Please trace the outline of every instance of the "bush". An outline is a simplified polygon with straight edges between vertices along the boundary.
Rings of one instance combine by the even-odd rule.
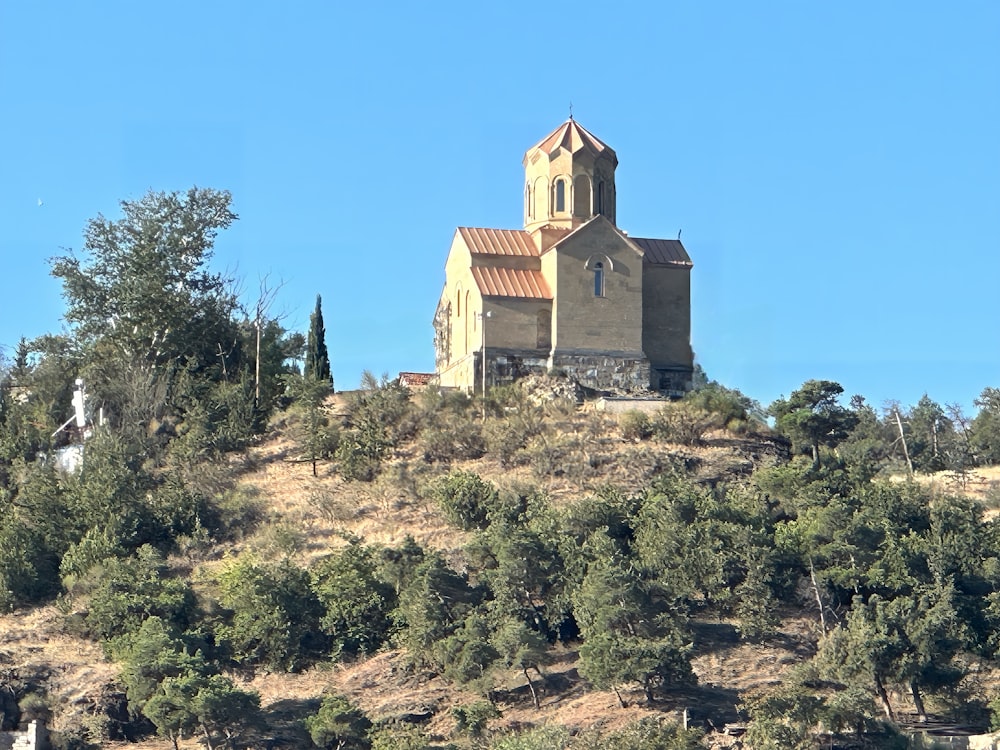
[[[321,748],[337,748],[337,750],[367,750],[371,745],[367,735],[372,726],[371,722],[360,709],[351,704],[349,699],[341,695],[332,694],[324,697],[317,713],[304,719],[304,724],[314,744]]]
[[[687,445],[695,445],[701,442],[705,433],[716,424],[716,419],[709,413],[699,408],[683,402],[665,404],[660,410],[651,424],[653,433],[659,440]]]
[[[433,483],[430,489],[430,494],[439,505],[451,523],[465,530],[482,529],[488,527],[490,511],[497,505],[498,497],[497,489],[490,483],[483,481],[475,472],[455,471]]]
[[[229,623],[217,629],[218,640],[227,644],[238,662],[251,665],[261,665],[274,669],[292,671],[326,651],[326,638],[319,636],[322,607],[312,588],[309,574],[287,560],[277,564],[263,564],[250,555],[244,555],[229,564],[219,577],[222,592],[221,603],[231,612]]]
[[[373,549],[354,542],[346,548],[328,557],[315,566],[312,572],[312,587],[325,610],[320,620],[320,628],[331,638],[333,655],[371,653],[388,639],[391,629],[390,614],[396,603],[396,597],[393,588],[377,577],[377,563]]]
[[[712,383],[688,393],[682,401],[695,409],[706,412],[716,418],[716,425],[737,434],[743,434],[755,428],[764,426],[766,422],[761,406],[738,390],[727,388],[717,383]]]
[[[622,434],[623,439],[630,441],[639,441],[647,439],[652,435],[652,429],[650,417],[646,413],[636,410],[630,410],[623,413],[619,419],[619,424]]]
[[[452,708],[452,714],[456,722],[456,732],[466,734],[473,738],[479,738],[484,734],[489,720],[493,718],[499,718],[501,714],[494,704],[485,700]]]
[[[451,419],[430,426],[421,433],[418,440],[418,445],[425,461],[431,463],[436,462],[449,463],[455,460],[479,459],[486,451],[486,443],[483,437],[481,423],[466,416],[456,416]]]
[[[161,554],[148,545],[140,548],[133,558],[108,560],[103,563],[100,579],[91,597],[86,618],[87,628],[95,635],[107,639],[136,631],[149,618],[155,616],[179,631],[185,630],[195,614],[196,606],[194,595],[188,583],[168,575],[165,561]]]

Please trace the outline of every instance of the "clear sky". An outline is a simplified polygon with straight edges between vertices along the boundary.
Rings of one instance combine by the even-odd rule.
[[[304,331],[317,293],[322,294],[336,387],[356,387],[361,371],[433,370],[432,317],[442,285],[445,257],[456,225],[518,228],[522,220],[522,153],[573,113],[577,121],[617,151],[618,225],[637,236],[675,238],[679,229],[693,260],[693,348],[709,376],[767,403],[811,378],[834,379],[877,406],[890,397],[912,405],[925,391],[940,402],[970,405],[983,387],[1000,381],[1000,1],[953,2],[590,2],[246,2],[176,0],[170,3],[1,0],[0,25],[0,346],[61,329],[63,304],[46,259],[80,245],[87,218],[117,215],[118,201],[195,185],[231,190],[240,221],[217,241],[215,267],[234,271],[252,291],[262,276],[285,283],[275,307],[288,327]]]

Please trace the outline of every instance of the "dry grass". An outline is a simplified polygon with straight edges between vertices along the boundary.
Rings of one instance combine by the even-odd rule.
[[[554,410],[545,420],[546,435],[562,452],[545,473],[525,462],[503,465],[490,455],[475,461],[429,464],[416,457],[413,446],[402,446],[373,483],[346,482],[322,461],[314,478],[311,463],[296,460],[294,444],[280,420],[267,441],[212,471],[212,483],[236,482],[236,492],[259,498],[266,508],[264,522],[225,547],[170,558],[176,573],[188,576],[201,593],[211,595],[215,572],[224,562],[223,555],[255,550],[266,556],[283,550],[305,565],[345,544],[347,534],[373,543],[396,546],[409,534],[422,545],[455,555],[469,536],[449,526],[436,505],[425,498],[424,488],[433,478],[456,468],[472,471],[502,487],[533,487],[543,491],[556,506],[573,502],[611,484],[626,492],[636,492],[658,473],[681,466],[706,483],[742,476],[775,457],[755,441],[734,439],[724,434],[707,435],[703,446],[682,446],[653,441],[624,442],[613,418],[593,411]],[[649,713],[675,715],[692,705],[730,718],[738,691],[778,680],[789,665],[802,657],[802,622],[787,620],[788,633],[763,648],[722,641],[699,653],[693,662],[702,686],[677,692],[656,706],[647,706],[639,691],[622,691],[630,706],[622,710],[614,693],[589,690],[577,673],[575,651],[561,651],[540,688],[542,708],[536,712],[520,672],[500,675],[496,696],[503,715],[490,726],[500,730],[555,722],[574,730],[617,729]],[[447,738],[455,726],[449,709],[480,699],[437,678],[411,671],[402,652],[387,651],[351,664],[326,665],[297,674],[230,675],[238,682],[260,693],[263,708],[276,716],[316,699],[325,691],[344,693],[376,719],[426,711],[434,714],[426,728],[434,737]],[[66,633],[63,614],[51,606],[0,617],[0,667],[41,675],[56,709],[53,726],[57,731],[79,721],[82,711],[118,673],[97,644]],[[169,741],[152,739],[129,748],[168,749]],[[198,748],[201,743],[186,741],[181,747]],[[344,411],[344,403],[335,402],[330,409]]]

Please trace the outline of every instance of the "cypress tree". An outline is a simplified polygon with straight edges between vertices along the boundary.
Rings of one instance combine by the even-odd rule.
[[[310,317],[310,326],[308,334],[306,359],[304,373],[306,377],[329,382],[333,385],[328,352],[325,340],[325,328],[321,305],[321,296],[317,295],[315,310]]]

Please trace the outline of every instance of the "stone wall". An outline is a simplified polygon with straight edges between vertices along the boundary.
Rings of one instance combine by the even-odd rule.
[[[25,731],[0,732],[0,750],[47,750],[48,746],[47,734],[44,725],[40,726],[37,721],[32,720]]]
[[[649,361],[643,357],[626,354],[619,355],[594,353],[590,354],[553,353],[549,361],[550,369],[561,371],[587,388],[599,391],[609,391],[629,393],[648,392],[650,383],[650,368]]]

